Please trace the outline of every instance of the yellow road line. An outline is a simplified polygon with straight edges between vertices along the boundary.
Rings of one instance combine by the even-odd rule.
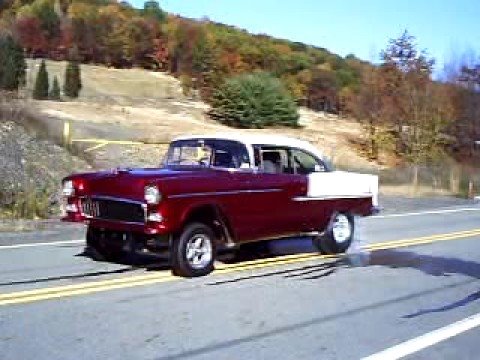
[[[80,289],[91,288],[93,289],[111,285],[122,285],[122,284],[140,281],[157,280],[167,277],[175,277],[170,275],[170,271],[163,271],[150,274],[127,277],[117,278],[98,281],[87,282],[76,284],[29,290],[12,293],[0,294],[0,302],[4,300],[9,300],[13,298],[26,298],[35,295],[44,295],[64,292],[69,291],[75,291]]]
[[[104,143],[99,143],[95,145],[84,150],[84,152],[90,152],[103,147],[109,144],[107,143],[109,142],[102,142]]]
[[[411,239],[392,241],[375,244],[370,244],[362,247],[363,249],[372,251],[386,249],[418,245],[426,244],[435,242],[451,240],[458,239],[480,235],[480,229],[475,230],[463,231],[454,233],[429,236],[422,237]]]
[[[5,305],[18,304],[65,297],[88,294],[118,289],[176,281],[181,279],[170,274],[170,271],[161,271],[153,274],[139,275],[128,277],[118,278],[68,285],[0,294],[0,306]],[[321,259],[336,258],[339,256],[333,255],[322,255],[315,253],[305,253],[301,254],[288,255],[274,258],[254,260],[235,264],[220,264],[216,269],[214,274],[224,274],[297,263],[306,262],[312,260]],[[480,229],[474,229],[472,230],[427,236],[409,239],[391,241],[363,246],[362,249],[370,251],[376,251],[418,245],[427,244],[440,241],[445,241],[465,238],[469,237],[480,236]]]
[[[101,143],[127,145],[143,145],[146,143],[142,142],[135,141],[121,140],[113,140],[103,139],[91,138],[87,138],[85,139],[72,139],[71,142],[82,142],[97,143]]]

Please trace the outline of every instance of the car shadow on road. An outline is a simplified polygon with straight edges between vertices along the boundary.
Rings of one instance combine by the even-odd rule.
[[[408,268],[417,270],[429,275],[437,277],[447,277],[455,274],[469,277],[475,279],[480,279],[480,264],[476,262],[457,258],[420,254],[413,251],[395,250],[379,250],[359,257],[357,256],[350,256],[350,263],[356,266],[384,266],[396,269],[401,269]],[[461,299],[445,305],[420,310],[416,312],[403,316],[403,318],[408,319],[424,315],[448,311],[465,306],[475,301],[480,300],[480,290],[468,295]]]
[[[343,260],[336,260],[334,261],[312,265],[306,265],[304,266],[286,269],[269,271],[257,274],[253,274],[245,276],[236,277],[207,283],[207,285],[221,285],[231,283],[235,283],[243,281],[275,276],[282,275],[285,279],[290,278],[294,278],[304,280],[314,280],[329,276],[335,273],[339,267],[346,265]]]
[[[252,274],[209,283],[209,285],[217,285],[273,276],[282,275],[286,279],[313,280],[320,279],[334,274],[341,269],[376,266],[381,266],[396,269],[411,268],[432,276],[449,276],[453,274],[459,274],[480,280],[480,264],[476,262],[457,258],[420,254],[414,251],[389,249],[370,252],[362,250],[342,255],[334,260],[326,260],[319,264],[295,266],[294,268],[278,269],[258,274]],[[288,251],[272,252],[272,244],[253,244],[245,251],[225,262],[229,264],[241,264],[245,261],[256,260],[274,261],[276,256],[313,252],[301,238],[288,243],[291,240],[286,240],[283,250],[288,248]]]
[[[449,276],[453,274],[458,274],[468,276],[473,278],[480,279],[480,264],[476,262],[457,258],[420,254],[413,251],[395,250],[380,250],[367,254],[363,254],[363,259],[359,258],[353,254],[350,261],[352,265],[359,266],[383,266],[395,269],[408,268],[418,270],[428,275],[437,276]],[[352,260],[359,261],[355,265]]]
[[[155,254],[147,253],[144,254],[140,253],[125,253],[121,255],[113,261],[111,260],[107,261],[99,254],[92,249],[86,247],[83,252],[74,256],[85,257],[89,258],[94,261],[103,262],[108,262],[120,265],[130,266],[131,270],[144,269],[148,271],[157,271],[166,270],[170,269],[169,261],[162,257]]]
[[[428,314],[437,313],[448,311],[461,307],[463,307],[475,301],[480,300],[480,290],[467,296],[462,299],[446,305],[434,308],[425,309],[418,311],[418,312],[403,316],[403,318],[409,319]]]
[[[135,270],[135,268],[129,267],[130,268],[125,268],[113,270],[98,271],[82,273],[70,275],[57,276],[38,278],[25,280],[13,281],[9,281],[0,283],[0,286],[7,286],[22,285],[33,284],[65,280],[83,279],[95,277],[99,277],[105,275],[123,274]]]

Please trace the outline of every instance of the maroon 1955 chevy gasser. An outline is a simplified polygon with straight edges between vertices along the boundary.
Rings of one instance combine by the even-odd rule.
[[[110,171],[71,175],[63,180],[63,194],[65,198],[65,221],[84,222],[88,225],[86,244],[108,259],[128,249],[168,254],[174,273],[184,276],[199,276],[213,271],[216,252],[220,247],[235,248],[247,242],[304,235],[312,236],[314,244],[323,253],[339,253],[347,250],[354,236],[354,215],[364,216],[372,214],[378,206],[378,176],[336,171],[332,170],[319,152],[310,143],[286,137],[257,135],[225,134],[221,135],[180,137],[172,141],[161,167],[148,169],[117,169]]]

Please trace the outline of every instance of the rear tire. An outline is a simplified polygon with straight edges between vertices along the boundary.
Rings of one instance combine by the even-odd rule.
[[[216,255],[216,239],[213,230],[208,226],[202,223],[189,223],[183,230],[179,236],[174,239],[171,251],[171,258],[172,272],[176,275],[186,277],[195,277],[207,275],[214,270],[214,263]]]
[[[327,228],[323,234],[312,239],[313,244],[323,255],[344,253],[348,249],[352,242],[354,237],[355,224],[354,223],[354,217],[348,213],[335,213],[332,218]]]

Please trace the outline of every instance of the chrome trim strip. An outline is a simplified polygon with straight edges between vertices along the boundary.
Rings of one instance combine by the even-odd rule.
[[[240,194],[263,193],[267,193],[280,192],[283,190],[281,189],[260,189],[256,190],[235,190],[229,191],[209,192],[189,193],[173,195],[168,196],[168,198],[183,198],[201,196],[218,196],[231,195]]]
[[[310,201],[318,201],[327,200],[344,199],[365,198],[369,198],[373,197],[373,194],[361,194],[359,195],[328,195],[316,197],[310,197],[306,196],[296,197],[292,198],[293,201],[301,202]]]
[[[108,222],[119,223],[129,225],[144,225],[147,221],[147,215],[148,217],[147,208],[147,204],[143,202],[124,198],[120,198],[108,196],[97,196],[83,196],[79,198],[80,202],[80,214],[86,218],[84,219],[91,220],[104,221]],[[83,209],[84,199],[97,200],[106,200],[115,201],[139,205],[142,207],[144,214],[144,222],[133,222],[111,219],[107,219],[95,217],[84,213]]]
[[[106,200],[122,202],[134,204],[138,205],[142,205],[145,203],[142,201],[134,200],[130,199],[115,197],[109,196],[105,196],[99,195],[101,196],[94,195],[92,196],[84,196],[79,198],[82,200],[86,198],[90,198],[92,200]]]
[[[87,220],[92,220],[99,221],[116,223],[120,224],[131,225],[139,225],[143,226],[146,224],[143,222],[134,222],[117,220],[107,219],[93,217],[87,216],[89,215],[84,215]]]

